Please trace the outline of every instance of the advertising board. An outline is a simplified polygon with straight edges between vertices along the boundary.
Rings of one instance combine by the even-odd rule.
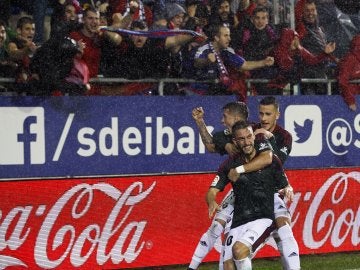
[[[202,106],[205,110],[205,119],[210,132],[224,129],[221,123],[222,106],[229,101],[234,101],[232,97],[211,96],[205,97],[152,97],[69,97],[44,98],[28,97],[0,97],[0,179],[17,178],[48,177],[99,176],[143,174],[213,172],[225,157],[207,153],[199,135],[198,130],[191,116],[191,110],[195,107]],[[291,97],[278,97],[281,116],[278,123],[284,127],[293,135],[293,147],[285,166],[290,169],[360,166],[360,113],[350,111],[343,102],[340,96],[293,96]],[[251,121],[257,121],[257,108],[260,97],[249,97],[248,103]]]
[[[207,215],[207,206],[204,199],[207,190],[215,175],[211,174],[163,175],[118,177],[108,178],[55,179],[4,181],[0,181],[0,269],[111,269],[145,267],[164,265],[185,264],[189,262],[199,239],[212,222]],[[289,206],[292,217],[294,235],[298,242],[301,254],[326,253],[359,250],[360,206],[360,167],[355,168],[338,168],[319,170],[288,170],[287,175],[295,190],[295,199]],[[260,257],[278,256],[274,242],[270,241],[256,256]],[[219,255],[218,250],[214,249],[207,257],[205,261],[217,261]]]

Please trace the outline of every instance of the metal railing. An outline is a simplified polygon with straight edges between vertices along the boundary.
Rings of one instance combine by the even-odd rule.
[[[164,96],[164,85],[167,83],[218,83],[219,80],[199,80],[183,78],[162,78],[156,79],[152,78],[148,78],[137,80],[133,80],[122,78],[112,78],[99,77],[90,79],[90,83],[94,84],[109,85],[114,85],[128,83],[158,83],[158,93],[160,96]],[[335,79],[313,78],[302,78],[300,83],[323,83],[327,85],[327,94],[331,95],[333,91],[333,84],[338,81]],[[271,80],[267,79],[245,79],[248,95],[251,95],[251,85],[254,83],[267,83]],[[294,84],[296,85],[291,85],[292,88],[290,92],[291,95],[299,95],[299,84]],[[0,77],[0,83],[15,83],[15,78],[8,78]],[[359,84],[360,80],[352,80],[351,83]]]

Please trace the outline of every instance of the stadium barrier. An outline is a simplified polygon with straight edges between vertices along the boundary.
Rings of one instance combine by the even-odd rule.
[[[124,78],[109,78],[100,76],[100,77],[90,79],[90,83],[102,85],[113,85],[127,83],[158,83],[158,92],[160,96],[164,96],[164,85],[167,83],[218,83],[220,80],[203,80],[201,81],[193,79],[183,78],[162,78],[156,79],[152,78],[148,78],[136,80],[132,80]],[[327,94],[330,95],[333,93],[333,85],[338,81],[335,79],[311,78],[302,78],[300,83],[323,83],[327,85]],[[271,80],[265,79],[246,79],[245,81],[247,88],[247,93],[249,97],[251,94],[251,85],[254,83],[267,83]],[[286,94],[295,95],[300,94],[298,90],[299,88],[299,84],[290,84],[290,91]],[[0,83],[15,83],[15,78],[8,78],[0,77]],[[352,80],[351,82],[356,84],[360,83],[360,80]]]

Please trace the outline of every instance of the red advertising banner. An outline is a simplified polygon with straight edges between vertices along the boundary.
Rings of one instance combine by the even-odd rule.
[[[214,174],[194,174],[190,175],[139,176],[112,178],[63,179],[4,181],[0,182],[0,269],[119,269],[188,263],[199,239],[211,223],[207,215],[207,207],[204,198],[209,185],[213,179]],[[335,252],[359,250],[360,204],[360,168],[338,168],[322,170],[298,170],[286,172],[296,192],[295,201],[289,206],[293,216],[293,229],[302,254]],[[271,241],[258,253],[257,257],[277,256],[278,254]],[[214,249],[207,257],[205,261],[216,261],[219,253]]]

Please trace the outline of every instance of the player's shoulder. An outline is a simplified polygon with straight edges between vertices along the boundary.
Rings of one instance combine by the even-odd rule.
[[[232,135],[231,136],[231,131],[229,129],[225,129],[223,130],[214,132],[213,136],[218,137],[231,137]]]
[[[285,137],[292,137],[291,133],[284,128],[277,124],[275,127],[275,128],[273,132],[273,134],[283,135],[281,136]]]

